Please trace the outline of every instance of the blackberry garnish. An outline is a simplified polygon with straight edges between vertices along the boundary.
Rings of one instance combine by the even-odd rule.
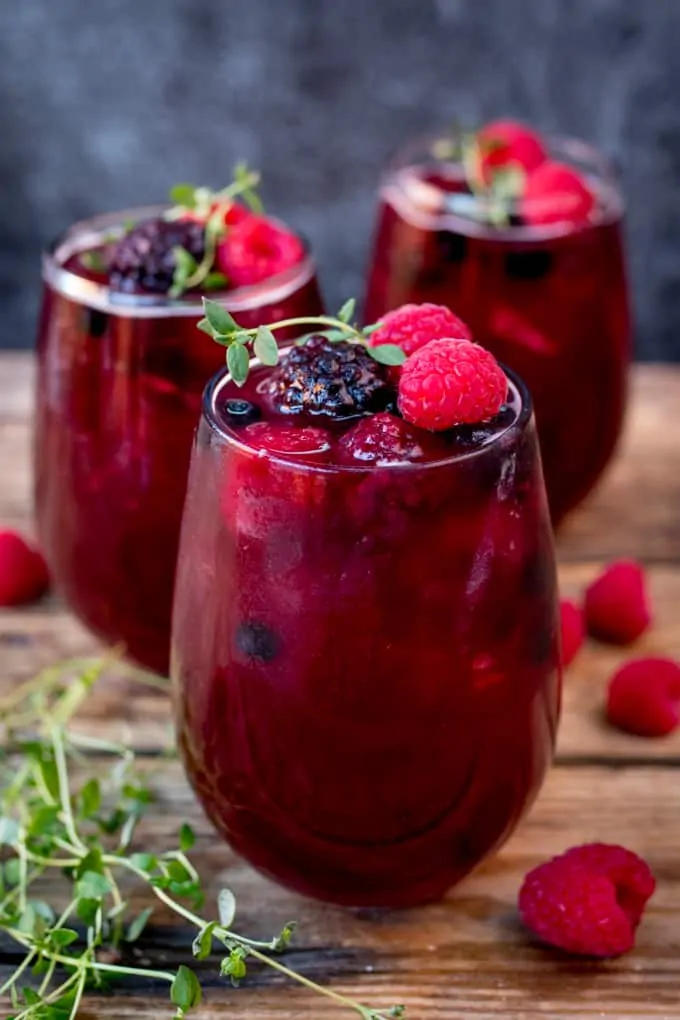
[[[141,290],[151,293],[165,294],[172,288],[176,266],[174,248],[180,247],[190,254],[197,263],[202,260],[205,249],[205,224],[192,220],[166,220],[159,218],[144,221],[138,224],[114,246],[109,267],[109,282],[113,289],[129,293]]]
[[[324,414],[337,417],[347,417],[384,410],[394,398],[394,392],[388,381],[385,369],[369,354],[363,345],[342,340],[333,342],[324,336],[313,336],[303,344],[294,348],[269,378],[267,390],[272,407],[280,413],[307,412],[311,414]]]

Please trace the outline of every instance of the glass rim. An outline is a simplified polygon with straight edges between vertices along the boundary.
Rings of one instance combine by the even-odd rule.
[[[406,471],[432,470],[476,459],[489,454],[510,432],[515,431],[522,436],[533,417],[533,402],[529,389],[520,376],[500,361],[500,366],[519,397],[520,405],[516,418],[504,429],[487,442],[477,448],[452,454],[437,460],[425,461],[397,461],[379,465],[298,463],[294,459],[250,446],[225,428],[216,409],[215,402],[221,390],[232,378],[226,367],[217,372],[208,382],[203,391],[201,409],[201,422],[205,422],[213,434],[217,435],[224,445],[252,457],[265,460],[284,468],[303,472],[324,474],[353,473],[369,474],[375,470]],[[251,359],[250,371],[263,367],[259,359]],[[292,345],[282,349],[282,353],[288,353]]]
[[[130,220],[137,222],[161,215],[171,207],[166,203],[101,214],[74,222],[47,245],[42,254],[42,280],[60,294],[93,309],[112,315],[131,318],[199,317],[203,314],[202,297],[207,296],[223,305],[232,313],[245,312],[285,300],[316,276],[316,264],[307,239],[302,235],[293,231],[304,246],[305,256],[299,263],[258,284],[221,291],[171,298],[164,294],[129,294],[113,290],[108,283],[91,280],[64,266],[64,262],[74,255],[93,246],[104,232],[121,231],[124,223]],[[290,231],[289,227],[276,217],[268,217],[275,223]]]
[[[588,164],[591,168],[591,176],[599,180],[606,190],[606,201],[600,204],[597,216],[576,228],[567,221],[539,225],[533,224],[513,224],[499,226],[447,209],[436,208],[436,201],[443,191],[437,186],[417,179],[418,191],[423,204],[419,207],[407,193],[404,184],[405,175],[408,168],[426,164],[428,152],[432,166],[447,165],[463,168],[458,160],[439,158],[431,152],[432,144],[442,140],[443,133],[433,130],[415,137],[391,150],[381,182],[381,195],[389,188],[394,188],[409,204],[408,221],[428,229],[445,229],[448,223],[461,235],[506,241],[543,241],[587,231],[603,225],[619,223],[625,215],[626,203],[611,160],[595,146],[577,137],[558,134],[543,134],[549,153],[553,150],[575,163]]]

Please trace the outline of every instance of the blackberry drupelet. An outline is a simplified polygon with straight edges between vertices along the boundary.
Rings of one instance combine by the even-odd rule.
[[[384,410],[395,397],[384,368],[370,356],[362,345],[345,341],[332,342],[324,336],[311,336],[303,346],[295,346],[268,379],[267,391],[272,407],[280,413],[298,413],[323,414],[336,417],[348,417]]]
[[[199,263],[205,253],[204,224],[189,220],[167,221],[159,218],[144,221],[136,225],[127,235],[120,239],[114,248],[109,267],[109,282],[113,289],[129,293],[141,290],[151,293],[166,293],[171,289],[176,263],[172,248],[178,246],[187,250]]]

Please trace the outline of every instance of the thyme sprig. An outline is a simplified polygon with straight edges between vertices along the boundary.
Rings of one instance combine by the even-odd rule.
[[[372,347],[369,342],[370,335],[379,328],[380,322],[361,328],[353,322],[356,305],[354,298],[346,301],[336,316],[321,315],[289,318],[268,325],[249,329],[240,327],[222,304],[203,298],[204,318],[198,322],[197,327],[226,349],[226,362],[233,381],[240,386],[246,381],[250,368],[249,347],[263,365],[274,366],[278,363],[279,349],[275,335],[277,331],[299,327],[308,334],[313,330],[316,335],[325,335],[331,342],[346,341],[362,344],[373,359],[379,363],[392,366],[402,364],[406,357],[402,348],[393,344],[380,344]],[[299,342],[304,342],[307,337],[302,337]]]
[[[188,183],[176,184],[170,191],[170,199],[173,205],[165,214],[166,219],[181,219],[190,215],[205,222],[204,244],[204,255],[199,263],[189,251],[179,245],[173,248],[175,263],[172,286],[169,292],[171,297],[179,297],[188,290],[200,286],[204,290],[219,290],[227,286],[229,281],[223,273],[213,270],[218,242],[227,232],[226,216],[237,199],[243,202],[255,213],[263,213],[263,206],[257,190],[260,183],[260,172],[250,170],[245,163],[238,163],[234,170],[234,178],[231,184],[216,192],[206,187],[196,187]]]
[[[0,701],[3,742],[0,754],[0,930],[22,948],[24,956],[0,989],[12,1001],[12,1020],[74,1020],[86,989],[103,988],[125,976],[166,983],[179,1020],[201,1001],[201,986],[194,969],[184,964],[174,971],[130,964],[126,947],[141,937],[154,907],[135,913],[130,904],[129,891],[143,883],[155,898],[196,932],[192,947],[193,956],[202,961],[217,947],[221,953],[220,974],[236,986],[246,975],[249,961],[257,961],[368,1020],[384,1020],[404,1015],[402,1006],[377,1011],[317,984],[274,958],[287,948],[295,926],[292,921],[269,941],[254,940],[233,930],[236,900],[228,888],[220,892],[214,913],[201,914],[205,898],[201,878],[188,856],[196,837],[187,822],[180,826],[175,846],[162,852],[148,852],[137,846],[136,828],[153,801],[153,791],[130,749],[118,743],[87,736],[73,726],[73,717],[105,670],[108,662],[75,661],[45,671]],[[45,898],[45,877],[59,875],[58,905]]]

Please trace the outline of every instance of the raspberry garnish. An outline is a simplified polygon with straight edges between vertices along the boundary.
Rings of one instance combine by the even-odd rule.
[[[166,220],[158,218],[141,222],[117,242],[113,250],[109,264],[109,280],[111,288],[124,292],[145,291],[151,293],[167,293],[173,285],[175,271],[177,266],[174,248],[181,247],[200,263],[205,251],[204,223],[188,219],[178,220]]]
[[[540,136],[521,123],[511,120],[498,120],[484,126],[476,135],[482,151],[482,171],[485,179],[489,178],[495,170],[510,164],[517,164],[528,172],[535,170],[546,160],[547,154]]]
[[[585,628],[582,609],[574,602],[563,598],[560,602],[562,661],[565,668],[571,664],[583,644]]]
[[[380,327],[371,334],[369,342],[372,347],[388,343],[399,346],[408,357],[434,339],[457,338],[472,340],[471,329],[451,311],[444,306],[431,303],[407,304],[385,314],[381,320]]]
[[[622,846],[594,843],[575,847],[535,868],[526,876],[519,895],[519,910],[523,923],[545,943],[572,953],[598,957],[613,957],[624,953],[634,945],[635,931],[641,919],[645,906],[655,889],[655,879],[645,861]]]
[[[556,162],[546,161],[528,176],[520,204],[521,215],[528,223],[538,225],[564,222],[576,225],[587,222],[595,203],[594,196],[580,175],[569,166]]]
[[[346,341],[333,342],[324,336],[312,336],[302,345],[293,347],[268,378],[267,392],[272,407],[279,412],[288,413],[306,412],[342,417],[383,410],[394,397],[394,392],[388,383],[386,369],[371,357],[364,346]]]
[[[217,248],[216,263],[219,270],[225,274],[232,286],[251,286],[268,279],[301,262],[304,257],[304,246],[297,236],[264,216],[250,215],[243,218],[229,229]]]
[[[49,576],[43,556],[20,535],[12,530],[0,531],[0,606],[16,606],[25,604],[38,600],[49,588]]]
[[[507,380],[497,361],[489,351],[465,339],[438,339],[431,342],[414,353],[402,367],[398,390],[399,409],[407,421],[422,428],[438,432],[462,424],[475,424],[494,417],[499,411],[506,397],[508,388]]]
[[[680,664],[670,659],[649,657],[629,661],[620,668],[611,679],[607,696],[606,714],[609,722],[625,732],[644,737],[666,736],[680,726]]]
[[[584,606],[587,629],[591,636],[603,641],[624,645],[632,642],[642,634],[652,621],[645,588],[645,576],[642,568],[637,562],[622,560],[609,565],[605,570],[586,590]]]
[[[424,457],[424,451],[418,436],[411,427],[402,420],[386,411],[361,420],[353,428],[343,435],[338,444],[338,453],[350,462],[379,464],[419,460]]]
[[[326,430],[312,427],[292,428],[287,425],[282,425],[266,422],[257,422],[246,427],[241,434],[243,440],[253,447],[266,450],[272,454],[314,456],[322,461],[331,448],[330,435]]]

